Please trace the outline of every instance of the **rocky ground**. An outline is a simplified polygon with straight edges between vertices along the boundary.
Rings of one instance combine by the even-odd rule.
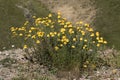
[[[73,74],[75,73],[67,72],[62,72],[58,74],[53,74],[53,72],[49,71],[45,66],[36,64],[34,63],[29,62],[24,56],[26,53],[25,54],[24,50],[20,49],[12,49],[14,50],[9,50],[0,52],[0,80],[120,80],[120,69],[116,69],[111,67],[108,67],[104,66],[91,73],[90,71],[89,73],[89,71],[84,74],[80,77],[79,78],[74,75]]]
[[[44,77],[46,78],[49,77],[50,80],[52,76],[52,80],[56,80],[55,76],[54,76],[51,74],[49,72],[43,65],[39,65],[34,63],[29,62],[27,59],[26,60],[24,56],[25,54],[24,50],[20,49],[12,49],[14,50],[9,50],[1,52],[0,53],[0,80],[11,80],[15,78],[19,78],[21,79],[14,79],[16,80],[23,80],[22,78],[26,78],[24,80],[37,80],[39,79],[42,80],[40,79],[45,80],[41,78],[45,78]],[[38,79],[36,79],[37,77]]]

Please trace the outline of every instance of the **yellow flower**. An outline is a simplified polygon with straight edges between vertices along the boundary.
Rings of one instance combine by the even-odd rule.
[[[87,45],[85,45],[84,44],[83,49],[86,49]]]
[[[32,16],[32,18],[36,18],[36,16]]]
[[[58,23],[62,22],[60,21],[62,20],[58,20]]]
[[[27,37],[30,37],[31,35],[32,34],[28,34]]]
[[[94,30],[91,28],[90,27],[88,31],[92,32]]]
[[[103,40],[103,37],[100,37],[101,40]]]
[[[46,26],[49,26],[48,22],[47,24],[46,22]]]
[[[65,21],[68,19],[64,18],[62,19]]]
[[[54,32],[50,32],[50,36],[53,37],[55,36]]]
[[[82,20],[81,22],[80,20],[79,24],[83,24]]]
[[[35,39],[37,37],[34,35],[30,38]]]
[[[99,37],[96,37],[97,40],[99,40]]]
[[[89,27],[89,24],[85,24],[86,27]]]
[[[99,43],[103,43],[103,40],[98,40]]]
[[[58,46],[55,46],[55,47],[56,52],[59,48]]]
[[[17,30],[13,27],[9,28],[12,30],[10,31],[14,31]]]
[[[50,37],[49,33],[48,35],[47,33],[47,37]]]
[[[50,23],[53,21],[49,20],[47,21]]]
[[[81,29],[79,29],[79,32],[81,32]]]
[[[60,25],[64,25],[64,22],[63,22],[61,23],[60,24]]]
[[[89,30],[88,26],[87,28],[84,29]]]
[[[31,30],[35,30],[36,28],[35,27],[31,27]]]
[[[21,34],[20,32],[19,36],[23,36],[22,32]]]
[[[57,36],[60,36],[60,33],[58,33]]]
[[[67,36],[62,36],[63,39],[67,38],[65,37]]]
[[[64,45],[68,44],[66,43],[68,42],[63,42]]]
[[[54,28],[53,24],[50,28]]]
[[[61,18],[60,14],[59,16],[58,14],[58,19]]]
[[[73,29],[71,28],[70,27],[69,32],[70,34],[74,33]]]
[[[29,34],[30,33],[33,31],[29,30]]]
[[[100,44],[97,44],[97,47],[100,47]]]
[[[65,32],[66,31],[65,28],[61,28],[60,31],[61,32]]]
[[[27,49],[27,45],[25,45],[24,44],[23,49]]]
[[[67,28],[67,25],[64,25],[64,28]]]
[[[63,45],[64,44],[60,44],[61,48]]]
[[[41,21],[41,23],[45,23],[45,21]]]
[[[57,33],[58,32],[54,32],[55,36]]]
[[[37,40],[36,43],[39,44],[40,42],[40,40]]]
[[[76,27],[78,31],[80,28],[80,27]]]
[[[80,41],[84,40],[82,39],[84,38],[80,38]]]
[[[74,27],[72,25],[68,25],[68,27]]]
[[[60,15],[61,15],[60,11],[59,10],[57,14]]]
[[[76,38],[73,38],[73,41],[76,41]]]
[[[48,17],[52,17],[52,14],[49,14]]]
[[[70,47],[75,48],[75,46],[73,45]]]
[[[96,36],[99,36],[99,32],[96,32]]]
[[[26,21],[24,24],[25,27],[29,22],[30,21]]]
[[[66,39],[66,42],[69,42],[69,39]]]
[[[84,42],[87,42],[87,39],[85,39]]]
[[[87,68],[87,65],[83,65],[84,68]]]
[[[94,35],[94,33],[93,33],[89,36],[93,37]]]
[[[21,27],[23,28],[18,28],[19,31],[22,31],[23,30],[24,32],[25,28],[26,27]]]
[[[66,22],[66,25],[70,25],[72,23],[70,22]]]
[[[39,32],[41,31],[37,32],[38,37],[43,37],[44,33],[45,32]]]
[[[107,41],[102,42],[105,44],[107,44]]]
[[[83,32],[82,30],[81,33],[84,37],[85,33],[84,30]]]

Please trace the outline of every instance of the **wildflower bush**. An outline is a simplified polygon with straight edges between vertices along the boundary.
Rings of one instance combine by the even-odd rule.
[[[106,44],[107,44],[107,41],[104,40],[103,37],[100,36],[99,32],[95,32],[92,27],[89,26],[89,24],[85,24],[81,21],[77,22],[74,24],[73,23],[68,21],[64,18],[61,17],[61,13],[59,11],[57,15],[50,14],[46,17],[42,18],[36,18],[36,16],[33,16],[33,23],[31,23],[27,21],[23,24],[23,26],[18,28],[16,27],[11,27],[12,36],[14,37],[23,39],[23,44],[20,44],[24,47],[22,48],[27,51],[28,49],[28,54],[33,56],[31,57],[36,59],[36,61],[48,66],[49,65],[53,67],[55,67],[59,69],[69,69],[73,68],[77,66],[81,69],[85,68],[96,67],[97,65],[97,51]],[[32,53],[29,53],[30,48],[32,51]]]

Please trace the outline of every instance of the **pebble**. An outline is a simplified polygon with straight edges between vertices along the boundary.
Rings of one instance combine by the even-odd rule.
[[[7,53],[4,55],[8,56],[10,54]]]

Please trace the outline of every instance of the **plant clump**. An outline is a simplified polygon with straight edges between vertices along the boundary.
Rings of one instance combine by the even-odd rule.
[[[86,68],[95,68],[97,65],[97,51],[107,44],[107,41],[102,38],[104,37],[101,37],[100,33],[95,31],[94,30],[89,24],[85,24],[81,21],[77,22],[74,24],[73,23],[68,21],[64,18],[63,19],[60,12],[58,12],[57,15],[50,14],[46,17],[40,18],[35,17],[37,16],[33,16],[33,23],[31,23],[28,21],[25,22],[22,27],[11,27],[12,37],[20,38],[23,40],[23,44],[20,45],[22,45],[24,50],[28,50],[29,49],[33,50],[32,55],[32,57],[36,58],[37,62],[39,62],[48,66],[49,65],[53,67],[55,67],[59,69],[70,69],[76,67],[77,64],[80,70]]]

